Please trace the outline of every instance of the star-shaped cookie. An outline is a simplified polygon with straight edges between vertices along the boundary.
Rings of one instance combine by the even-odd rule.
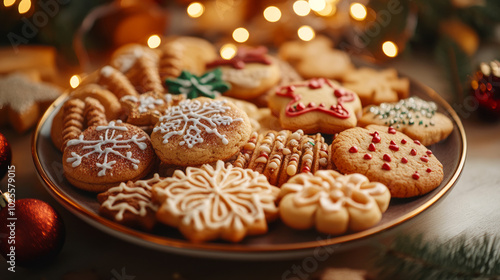
[[[362,107],[358,96],[353,92],[342,87],[336,82],[323,78],[319,78],[296,84],[281,87],[269,98],[269,107],[273,113],[280,119],[280,123],[283,128],[291,130],[301,129],[306,133],[320,133],[334,134],[349,128],[355,127],[357,123],[357,117],[361,112]]]
[[[182,71],[180,76],[176,78],[166,80],[167,87],[169,92],[175,94],[180,94],[184,95],[189,99],[193,99],[199,97],[206,97],[214,99],[229,89],[230,85],[221,80],[221,76],[222,74],[219,68],[206,73],[199,77],[187,71]]]

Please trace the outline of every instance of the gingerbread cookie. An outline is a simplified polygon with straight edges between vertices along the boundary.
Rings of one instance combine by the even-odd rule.
[[[383,103],[378,106],[372,106],[365,108],[363,117],[358,120],[358,126],[364,126],[372,124],[391,126],[407,135],[413,139],[418,140],[425,146],[434,144],[448,137],[453,130],[453,124],[449,118],[437,111],[437,105],[433,102],[423,100],[417,97],[409,97],[411,98],[401,100],[396,103]]]
[[[296,229],[308,229],[313,227],[320,232],[335,235],[343,234],[348,231],[355,232],[367,229],[377,224],[388,207],[390,199],[390,194],[386,186],[380,183],[370,181],[364,176],[360,174],[343,175],[333,170],[319,171],[313,174],[305,173],[293,177],[281,187],[279,208],[281,220],[287,225]]]
[[[337,80],[342,80],[344,74],[354,68],[348,55],[344,52],[333,48],[333,44],[331,40],[323,36],[317,36],[316,38],[310,41],[292,41],[282,44],[279,50],[279,57],[290,63],[302,77],[309,79],[317,77],[322,77]]]
[[[149,92],[139,95],[140,96],[129,95],[122,97],[120,101],[125,109],[127,117],[127,123],[129,123],[138,126],[151,126],[156,124],[159,119],[170,106],[177,104],[184,99],[183,95],[174,96],[176,95]]]
[[[248,141],[251,133],[251,126],[247,115],[240,109],[233,104],[225,100],[214,100],[203,97],[184,100],[179,105],[170,107],[154,128],[151,137],[156,153],[163,163],[184,166],[193,166],[228,159],[238,152],[243,145]]]
[[[312,79],[302,83],[281,87],[269,99],[269,107],[274,115],[279,117],[281,126],[286,129],[294,130],[301,129],[306,133],[315,133],[320,132],[329,134],[333,134],[356,126],[357,122],[357,115],[361,114],[361,104],[357,95],[353,92],[342,87],[333,81],[322,78],[318,79]]]
[[[131,227],[142,229],[149,231],[153,228],[156,223],[156,212],[158,207],[152,203],[152,186],[161,181],[159,174],[154,174],[153,178],[147,180],[143,180],[123,182],[118,186],[109,189],[105,192],[98,195],[97,198],[100,204],[99,213],[103,216],[118,223]]]
[[[127,77],[121,72],[111,66],[107,65],[109,66],[105,66],[98,71],[97,83],[105,88],[111,92],[119,99],[125,96],[137,96],[139,95]]]
[[[170,78],[166,80],[167,87],[170,93],[183,95],[187,98],[192,99],[199,97],[206,97],[214,99],[219,96],[230,88],[230,85],[222,80],[220,69],[208,72],[200,77],[183,70],[178,78]]]
[[[393,69],[377,70],[370,68],[363,67],[349,72],[343,77],[343,86],[357,93],[363,106],[367,106],[373,104],[378,104],[386,102],[396,102],[409,96],[409,90],[410,84],[408,78],[399,78],[397,71]]]
[[[347,130],[338,134],[332,144],[332,160],[340,172],[347,174],[360,173],[366,176],[372,181],[381,182],[388,187],[393,197],[412,197],[426,194],[439,186],[443,179],[443,166],[430,150],[429,150],[417,140],[415,140],[391,127],[370,125],[365,128],[358,127]]]
[[[262,46],[256,48],[240,47],[235,57],[228,59],[220,59],[207,64],[208,68],[218,67],[222,72],[222,79],[231,85],[231,89],[224,94],[239,99],[250,100],[254,99],[264,94],[270,89],[277,85],[281,77],[280,68],[271,56],[267,55],[267,48]]]
[[[109,122],[109,124],[102,126],[93,126],[88,128],[80,134],[78,138],[69,140],[64,150],[63,157],[63,166],[65,175],[68,181],[73,185],[87,191],[98,192],[102,192],[125,181],[132,181],[140,179],[147,175],[156,164],[155,154],[148,135],[141,129],[132,125],[123,123],[119,120]]]
[[[179,229],[186,238],[194,242],[203,242],[220,238],[233,242],[241,241],[247,235],[263,234],[267,232],[267,223],[275,219],[278,215],[278,210],[275,204],[279,191],[277,187],[271,186],[263,175],[251,170],[231,166],[225,167],[224,161],[219,161],[213,166],[206,164],[198,168],[188,167],[185,173],[181,171],[176,171],[173,176],[153,185],[153,198],[160,206],[157,213],[157,219],[161,222]]]

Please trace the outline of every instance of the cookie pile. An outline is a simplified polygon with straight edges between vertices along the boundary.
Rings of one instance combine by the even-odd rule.
[[[226,60],[218,58],[214,45],[200,38],[168,37],[158,49],[153,50],[141,45],[127,45],[114,52],[108,65],[87,76],[78,88],[72,91],[52,122],[51,135],[54,145],[61,150],[65,176],[68,182],[79,189],[98,194],[101,215],[123,225],[147,231],[155,230],[157,222],[175,227],[191,242],[204,242],[216,239],[238,242],[249,235],[264,234],[269,230],[268,224],[277,220],[296,230],[315,228],[319,232],[337,235],[365,230],[379,223],[392,198],[404,198],[425,195],[440,185],[444,177],[442,165],[433,153],[425,147],[446,139],[453,129],[451,121],[438,111],[436,104],[411,96],[408,79],[398,77],[396,70],[356,69],[346,54],[334,48],[327,38],[321,37],[311,42],[288,42],[280,48],[277,55],[271,55],[265,47],[241,47],[233,58]]]

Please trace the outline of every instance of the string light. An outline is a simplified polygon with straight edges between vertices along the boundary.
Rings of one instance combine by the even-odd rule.
[[[336,13],[337,9],[335,5],[336,4],[330,3],[332,2],[327,2],[324,9],[320,11],[316,11],[317,14],[325,17],[334,15]]]
[[[246,42],[249,38],[249,34],[248,30],[242,27],[238,27],[240,28],[235,29],[232,34],[233,39],[237,42],[240,43]]]
[[[352,18],[356,20],[361,21],[365,19],[367,15],[367,10],[365,6],[363,4],[359,3],[352,3],[350,6],[350,14]]]
[[[78,87],[81,81],[81,79],[79,75],[73,75],[70,79],[70,85],[73,89],[74,88]]]
[[[309,0],[308,2],[311,10],[315,11],[316,12],[321,11],[326,8],[326,4],[325,0]]]
[[[147,42],[148,46],[153,49],[159,47],[161,43],[161,38],[157,35],[153,35],[151,36],[150,36]]]
[[[224,45],[223,45],[220,50],[220,56],[224,59],[228,60],[232,58],[236,55],[237,51],[237,47],[233,44],[229,43]]]
[[[204,14],[205,9],[204,5],[198,2],[192,2],[187,8],[187,15],[193,18],[197,18]]]
[[[21,0],[18,7],[18,11],[20,14],[24,14],[28,12],[30,10],[31,6],[31,1],[29,0]]]
[[[297,33],[298,33],[299,38],[304,41],[308,41],[312,40],[315,36],[315,34],[314,30],[310,26],[304,25],[299,28]]]
[[[396,57],[398,54],[398,48],[396,44],[394,42],[390,41],[387,41],[382,44],[382,49],[385,55],[389,57]]]
[[[297,0],[299,1],[294,2],[293,7],[294,12],[299,16],[306,16],[310,13],[310,9],[311,10],[308,2],[303,0]]]
[[[279,21],[281,17],[281,13],[280,9],[274,6],[270,6],[266,8],[263,13],[265,19],[270,22],[275,22]]]
[[[17,0],[4,0],[3,3],[5,7],[9,7],[13,5],[16,1]]]

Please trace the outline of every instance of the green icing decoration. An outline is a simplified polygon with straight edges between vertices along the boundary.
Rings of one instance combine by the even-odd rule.
[[[187,98],[192,99],[199,97],[206,97],[214,99],[218,95],[230,89],[230,85],[222,80],[222,71],[218,68],[214,70],[206,73],[200,77],[192,74],[186,71],[182,71],[179,77],[172,79],[170,78],[166,80],[166,84],[169,90],[169,93],[176,94],[184,94]]]

